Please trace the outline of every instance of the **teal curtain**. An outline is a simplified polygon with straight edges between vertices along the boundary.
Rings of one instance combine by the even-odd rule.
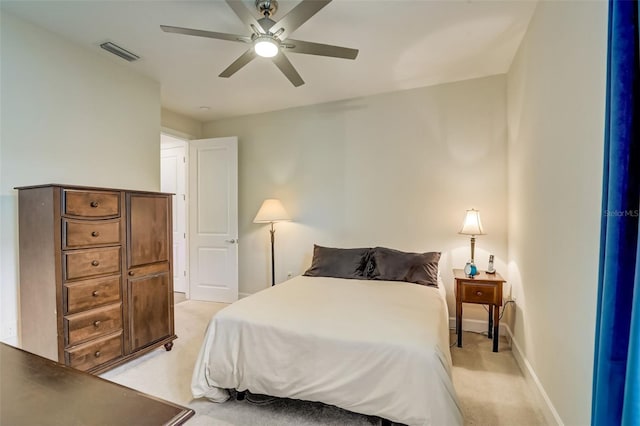
[[[640,250],[638,232],[640,201],[640,40],[638,1],[609,1],[609,24],[607,76],[607,99],[605,125],[603,190],[600,254],[600,265],[598,291],[592,407],[592,426],[615,425],[640,426]]]

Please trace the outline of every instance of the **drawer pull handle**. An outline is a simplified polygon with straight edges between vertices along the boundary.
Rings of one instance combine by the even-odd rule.
[[[95,260],[94,259],[91,263],[91,265],[95,267],[98,266],[99,266],[99,261]]]
[[[482,296],[483,294],[483,292],[481,291],[477,291],[476,294],[478,296]]]
[[[99,206],[99,202],[97,201],[92,201],[91,200],[90,205],[93,208],[97,208]]]
[[[101,322],[100,320],[95,320],[93,324],[96,328],[100,326]]]
[[[94,355],[96,358],[100,357],[101,354],[100,351],[96,351],[94,354]]]
[[[97,237],[101,234],[97,231],[93,231],[91,234],[92,237]]]
[[[92,296],[94,297],[98,297],[99,295],[99,291],[96,290],[92,292]]]
[[[135,275],[134,271],[129,271],[128,274],[130,276],[134,276]]]

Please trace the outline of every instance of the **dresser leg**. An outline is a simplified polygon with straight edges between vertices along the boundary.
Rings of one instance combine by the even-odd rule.
[[[171,351],[171,350],[173,346],[173,342],[169,342],[164,345],[166,351]]]

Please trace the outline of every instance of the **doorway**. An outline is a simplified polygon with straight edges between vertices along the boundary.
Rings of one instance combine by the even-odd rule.
[[[179,301],[189,297],[187,251],[187,152],[187,141],[165,134],[161,134],[161,191],[176,194],[172,197],[173,225],[173,274],[175,300]]]
[[[231,303],[238,299],[238,186],[237,137],[189,140],[162,133],[161,138],[161,191],[176,194],[173,198],[173,260],[175,301],[190,299]]]

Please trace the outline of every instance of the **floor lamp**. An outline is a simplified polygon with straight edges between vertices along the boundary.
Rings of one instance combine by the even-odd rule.
[[[255,223],[270,223],[271,227],[270,231],[271,241],[271,262],[272,282],[272,286],[275,285],[275,272],[274,249],[274,240],[275,235],[274,222],[287,221],[291,220],[279,199],[266,199],[263,203],[253,221]]]

